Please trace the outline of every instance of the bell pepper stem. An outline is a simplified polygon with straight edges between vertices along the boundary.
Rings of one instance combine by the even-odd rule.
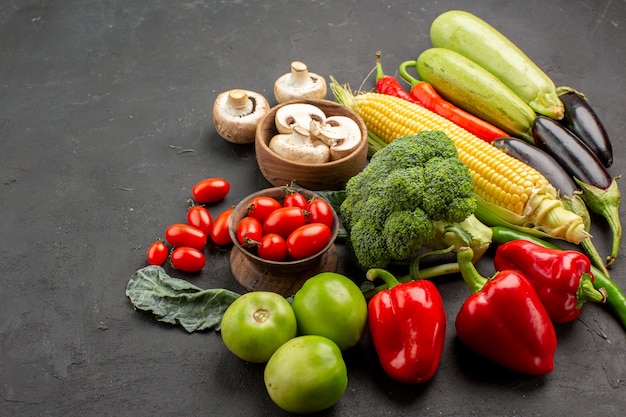
[[[399,284],[398,279],[390,272],[384,269],[380,268],[370,268],[366,273],[366,277],[369,281],[373,281],[377,279],[382,279],[385,283],[384,285],[386,289],[390,289]]]
[[[452,263],[441,264],[419,270],[419,279],[428,279],[435,278],[440,276],[458,273],[460,272],[459,264],[455,262],[450,262]],[[365,299],[369,299],[388,288],[387,284],[383,284],[364,292]],[[413,275],[410,274],[397,278],[398,283],[406,283],[414,280]]]
[[[581,308],[583,304],[587,301],[595,302],[600,303],[605,303],[607,298],[607,292],[605,288],[595,289],[593,282],[592,275],[588,274],[583,274],[580,278],[580,283],[577,292],[577,308]]]
[[[457,255],[457,260],[460,270],[463,279],[473,293],[479,292],[484,286],[488,282],[488,278],[482,276],[477,270],[472,262],[474,254],[472,249],[468,247],[463,247],[458,250]]]

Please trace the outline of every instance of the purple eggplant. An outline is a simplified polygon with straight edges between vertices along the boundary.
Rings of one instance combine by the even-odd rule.
[[[607,259],[607,265],[611,266],[618,255],[622,232],[619,210],[621,203],[620,191],[617,185],[617,177],[613,178],[595,154],[570,131],[558,122],[545,116],[538,116],[533,123],[533,135],[536,145],[551,155],[572,177],[582,192],[581,196],[590,210],[604,217],[607,221],[613,236],[611,255]]]
[[[564,93],[559,96],[564,106],[564,118],[559,122],[576,135],[581,141],[587,145],[603,164],[607,168],[611,166],[613,162],[613,153],[611,141],[600,119],[587,100],[582,94],[572,90]]]
[[[581,216],[586,229],[589,233],[591,220],[589,212],[585,203],[581,197],[581,192],[571,176],[549,153],[526,141],[518,138],[508,137],[504,137],[493,140],[492,145],[493,145],[509,155],[525,163],[539,172],[556,188],[565,207],[569,210]],[[593,243],[591,238],[587,238],[581,242],[581,246],[589,257],[593,264],[607,274],[609,274],[604,261]]]

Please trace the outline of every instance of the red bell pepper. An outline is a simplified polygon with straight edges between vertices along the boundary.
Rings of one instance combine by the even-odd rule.
[[[465,301],[456,317],[455,326],[458,337],[465,345],[487,358],[516,372],[533,375],[547,374],[554,369],[554,357],[557,345],[556,332],[546,310],[531,284],[522,274],[515,270],[505,270],[498,272],[491,278],[486,278],[480,275],[472,263],[473,251],[469,248],[461,248],[457,253],[457,259],[463,279],[474,293]]]
[[[367,271],[367,278],[372,281],[377,278],[383,279],[388,287],[371,298],[368,307],[368,320],[371,336],[382,367],[390,378],[403,383],[422,383],[432,378],[438,368],[444,345],[446,326],[446,317],[442,297],[434,284],[427,280],[418,280],[400,284],[392,274],[384,269],[374,268]]]
[[[597,302],[606,302],[606,293],[594,288],[593,282],[594,277],[591,271],[591,263],[588,257],[582,253],[572,250],[559,250],[547,248],[526,240],[519,239],[498,246],[494,259],[494,263],[496,270],[514,269],[520,272],[531,282],[551,319],[555,323],[564,323],[572,321],[580,315],[583,304],[588,301]]]

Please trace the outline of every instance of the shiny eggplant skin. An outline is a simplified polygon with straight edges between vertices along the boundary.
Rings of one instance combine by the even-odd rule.
[[[611,141],[599,117],[584,97],[577,92],[573,91],[569,91],[560,95],[559,97],[564,106],[564,117],[560,122],[571,131],[596,154],[598,158],[603,164],[607,168],[611,166],[613,162],[613,153]]]
[[[500,149],[509,155],[521,161],[530,166],[542,174],[559,192],[560,196],[565,196],[572,197],[578,188],[570,175],[549,153],[526,141],[518,138],[508,137],[494,139],[492,145]]]
[[[535,120],[532,127],[534,140],[537,146],[547,152],[573,177],[584,183],[592,185],[601,189],[608,189],[613,180],[603,164],[595,154],[570,131],[558,122],[547,117],[539,115]]]

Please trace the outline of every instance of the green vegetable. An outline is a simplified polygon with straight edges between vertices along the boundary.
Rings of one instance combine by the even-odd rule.
[[[385,268],[390,262],[409,261],[417,256],[423,248],[439,249],[450,246],[471,246],[479,258],[490,244],[490,229],[475,219],[473,213],[476,207],[472,178],[469,169],[459,161],[457,150],[452,140],[441,131],[427,131],[416,135],[399,138],[374,154],[370,162],[363,171],[350,179],[345,187],[345,198],[340,207],[340,214],[348,234],[347,245],[359,266],[365,270],[376,267]]]
[[[296,336],[297,328],[296,318],[293,309],[287,300],[279,294],[267,291],[254,291],[244,294],[235,300],[224,313],[221,324],[221,333],[223,341],[227,348],[240,359],[254,363],[265,363],[280,346]]]
[[[210,329],[219,330],[223,314],[233,301],[237,299],[240,295],[232,291],[224,289],[210,289],[204,290],[184,280],[170,277],[162,267],[150,265],[142,268],[133,273],[127,285],[126,295],[130,300],[135,309],[150,311],[156,316],[157,320],[172,324],[179,324],[189,332]]]
[[[288,412],[296,414],[305,414],[321,411],[330,407],[339,401],[345,392],[348,384],[347,368],[342,356],[342,352],[334,342],[322,336],[312,335],[303,335],[290,340],[280,347],[269,360],[264,371],[264,381],[268,394],[275,404]]]
[[[323,272],[309,278],[294,296],[292,304],[300,334],[324,336],[333,341],[343,351],[355,346],[361,339],[365,331],[367,322],[367,303],[359,287],[349,278],[341,274],[330,272]]]
[[[532,123],[536,116],[535,112],[513,91],[494,75],[473,61],[452,50],[444,48],[431,48],[422,52],[417,59],[417,71],[422,80],[428,82],[447,100],[480,118],[487,121],[514,136],[522,138],[532,143]]]
[[[494,75],[506,85],[536,112],[557,120],[562,119],[564,114],[564,105],[559,98],[553,81],[525,54],[511,41],[485,21],[470,13],[458,10],[452,10],[439,15],[432,23],[430,30],[430,38],[433,46],[439,48],[446,48],[454,51],[473,61]]]

